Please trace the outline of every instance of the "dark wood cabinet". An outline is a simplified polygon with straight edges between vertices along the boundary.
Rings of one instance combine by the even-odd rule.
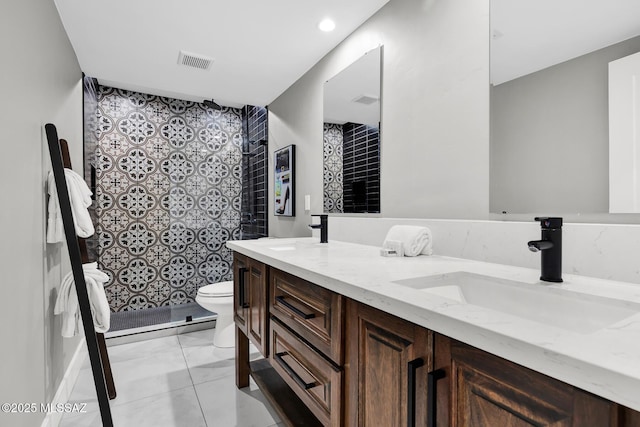
[[[518,427],[541,426],[568,427],[640,427],[640,413],[624,407],[527,368],[421,327],[240,254],[234,255],[234,307],[236,327],[236,385],[240,388],[249,386],[249,374],[254,378],[287,425],[304,426],[358,426]],[[269,359],[249,362],[249,340]]]
[[[478,349],[443,336],[435,334],[435,367],[444,371],[446,377],[436,383],[437,399],[436,426],[474,427],[497,426],[523,427],[536,426],[573,427],[613,427],[632,426],[635,414],[627,409],[562,382]]]
[[[427,417],[427,374],[432,368],[433,334],[426,329],[355,301],[348,300],[346,310],[346,345],[345,368],[346,385],[345,414],[345,426],[425,426]]]
[[[268,268],[265,264],[239,254],[234,254],[234,317],[236,325],[251,341],[258,349],[263,356],[268,356],[268,323],[269,319],[267,308],[268,276]]]

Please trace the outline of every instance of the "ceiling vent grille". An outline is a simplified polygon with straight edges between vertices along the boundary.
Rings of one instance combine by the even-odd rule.
[[[361,95],[353,99],[352,102],[356,103],[360,103],[365,105],[369,105],[373,104],[378,101],[377,97],[365,95]]]
[[[206,56],[184,51],[180,51],[178,60],[178,64],[185,66],[206,70],[210,68],[211,64],[213,63],[213,59]]]

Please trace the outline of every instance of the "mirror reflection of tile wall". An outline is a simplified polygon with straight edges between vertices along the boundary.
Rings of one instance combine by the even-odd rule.
[[[324,196],[323,200],[325,213],[343,213],[343,134],[342,125],[326,123],[324,124],[323,161],[323,182]]]
[[[324,213],[371,213],[380,211],[380,154],[379,131],[376,127],[349,122],[342,125],[326,123],[324,125],[323,164],[324,182]]]
[[[244,117],[247,137],[244,143],[243,153],[242,204],[241,239],[252,239],[268,236],[267,180],[268,158],[267,142],[268,138],[268,127],[267,108],[256,106],[245,106]]]

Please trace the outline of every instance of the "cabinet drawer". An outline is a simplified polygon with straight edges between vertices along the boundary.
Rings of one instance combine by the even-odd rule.
[[[343,363],[344,352],[341,345],[343,333],[343,313],[344,297],[326,289],[289,274],[276,269],[271,269],[270,280],[269,307],[271,314],[275,316],[284,324],[293,330],[327,356],[339,366]]]
[[[342,372],[336,368],[322,356],[275,320],[270,321],[271,353],[269,357],[271,365],[318,419],[324,426],[341,426],[342,388]]]

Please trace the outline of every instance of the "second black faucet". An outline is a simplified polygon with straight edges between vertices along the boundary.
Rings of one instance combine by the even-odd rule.
[[[536,217],[534,221],[539,221],[541,226],[541,240],[528,241],[528,247],[533,252],[541,251],[541,280],[552,282],[562,282],[562,217]]]

